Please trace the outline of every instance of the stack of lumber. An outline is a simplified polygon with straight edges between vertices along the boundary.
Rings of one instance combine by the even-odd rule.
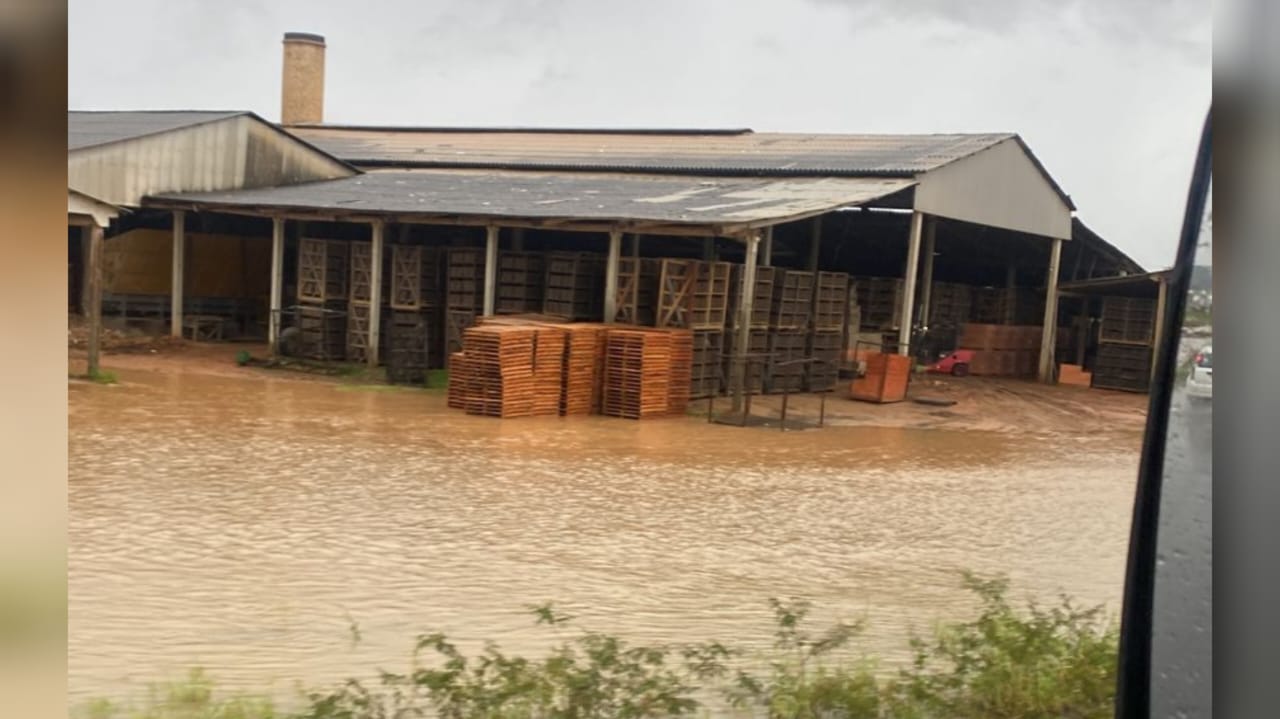
[[[603,411],[604,415],[636,419],[666,416],[669,412],[670,376],[672,357],[671,335],[667,333],[649,332],[642,329],[610,329],[607,334],[604,380]]]
[[[561,416],[575,416],[599,413],[605,343],[605,325],[594,323],[573,323],[563,325],[566,335],[566,347],[563,365],[563,378],[559,408]]]
[[[464,332],[462,358],[465,369],[461,372],[451,365],[451,371],[466,377],[461,380],[463,409],[469,414],[506,418],[533,416],[538,389],[534,369],[535,327],[493,324],[470,327]]]

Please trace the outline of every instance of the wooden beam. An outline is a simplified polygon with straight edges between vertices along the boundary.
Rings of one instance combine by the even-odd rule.
[[[87,373],[90,378],[97,376],[100,369],[100,352],[102,329],[103,255],[103,245],[104,231],[102,227],[95,225],[89,228],[88,237],[88,262],[89,266],[88,273],[89,284],[87,296],[88,304],[86,311],[88,330],[88,362]]]
[[[622,238],[622,232],[616,229],[609,232],[609,240],[606,267],[604,306],[604,322],[611,324],[617,321],[618,306],[617,298]]]
[[[182,337],[183,331],[183,310],[185,255],[185,212],[181,210],[175,210],[172,214],[172,256],[171,305],[171,321],[170,334],[174,337]]]
[[[284,271],[285,219],[281,217],[274,217],[272,221],[272,244],[268,331],[268,337],[271,353],[279,354],[279,340],[283,297]]]
[[[1060,270],[1062,246],[1063,240],[1053,239],[1046,282],[1045,310],[1043,318],[1039,368],[1039,380],[1050,384],[1055,381],[1054,362],[1058,311],[1058,275]]]
[[[382,284],[384,248],[385,244],[385,222],[378,221],[371,224],[371,238],[370,299],[368,331],[367,362],[370,367],[377,367],[380,361],[379,353],[381,330]]]
[[[904,280],[899,332],[898,353],[902,355],[910,355],[910,349],[915,292],[924,222],[924,213],[915,210],[912,214],[909,234],[907,259],[904,271]]]
[[[761,231],[753,231],[744,238],[746,248],[736,321],[736,334],[734,338],[734,351],[731,365],[730,388],[732,395],[732,410],[735,414],[742,411],[746,384],[747,354],[750,348],[751,317],[753,313],[754,287],[757,271],[759,249],[761,238]]]
[[[499,228],[493,224],[486,226],[486,244],[484,276],[483,316],[493,316],[495,312],[496,294],[496,282]]]

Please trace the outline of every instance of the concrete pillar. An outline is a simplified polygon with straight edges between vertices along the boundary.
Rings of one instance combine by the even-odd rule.
[[[380,220],[372,223],[370,290],[370,316],[369,314],[367,360],[369,367],[377,367],[380,361],[380,348],[383,271],[383,262],[385,247],[385,223]]]
[[[616,229],[609,232],[609,241],[606,268],[604,307],[604,320],[607,324],[616,322],[618,309],[618,293],[620,261],[622,240],[622,232]]]
[[[274,217],[273,221],[268,330],[268,339],[272,354],[278,354],[283,295],[284,269],[285,219],[281,217]]]
[[[1053,239],[1050,261],[1046,281],[1046,293],[1039,367],[1039,380],[1050,384],[1055,381],[1054,360],[1057,327],[1058,283],[1063,239]]]
[[[1166,279],[1161,278],[1157,280],[1157,300],[1154,321],[1151,366],[1151,379],[1155,381],[1156,357],[1163,339],[1163,332],[1164,318],[1167,308],[1167,294],[1168,284]]]
[[[772,266],[773,242],[774,226],[769,226],[764,228],[760,254],[761,252],[760,263],[764,266]]]
[[[821,227],[822,216],[813,218],[807,270],[811,272],[816,272],[818,268],[822,226]]]
[[[85,311],[88,328],[88,338],[87,343],[88,361],[87,374],[91,377],[96,376],[100,368],[100,352],[102,328],[103,256],[104,229],[96,224],[88,228],[88,274],[87,304]]]
[[[731,367],[730,386],[732,397],[732,411],[736,413],[742,410],[745,392],[746,376],[746,356],[750,347],[750,319],[753,313],[754,295],[754,287],[757,271],[759,249],[761,238],[760,231],[755,231],[745,236],[746,248],[741,289],[737,311],[736,332],[734,339],[734,353]]]
[[[499,229],[496,225],[489,225],[486,229],[486,245],[484,275],[483,316],[493,316],[495,312],[497,264]]]
[[[918,271],[924,220],[924,213],[914,210],[911,220],[908,242],[908,251],[904,275],[902,305],[899,320],[900,327],[898,354],[908,356],[913,348],[910,347],[917,275]]]
[[[934,271],[934,261],[936,242],[936,228],[937,222],[936,218],[930,218],[925,227],[924,246],[924,264],[922,281],[920,309],[920,324],[927,327],[930,322],[930,310]]]
[[[185,211],[175,209],[173,213],[172,248],[171,312],[171,325],[170,332],[173,337],[182,337],[183,321],[184,271],[185,261]]]

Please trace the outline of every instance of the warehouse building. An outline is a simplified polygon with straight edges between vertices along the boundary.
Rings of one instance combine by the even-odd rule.
[[[745,358],[761,345],[752,332],[775,327],[754,303],[774,303],[755,286],[776,276],[760,268],[842,275],[853,299],[841,314],[841,351],[867,335],[905,355],[939,328],[952,334],[934,341],[945,348],[966,321],[1037,328],[1034,345],[1017,347],[1041,379],[1053,380],[1057,362],[1088,349],[1059,323],[1088,322],[1100,311],[1078,298],[1108,290],[1090,280],[1141,274],[1142,269],[1074,218],[1075,206],[1021,139],[1012,133],[929,135],[815,135],[744,130],[571,130],[508,128],[364,127],[323,124],[324,39],[292,32],[285,37],[281,125],[246,112],[70,113],[68,189],[114,210],[104,226],[69,232],[71,276],[94,275],[94,237],[109,236],[98,263],[105,313],[166,324],[174,335],[263,337],[276,347],[286,327],[326,327],[325,356],[341,355],[380,365],[389,360],[387,322],[399,326],[405,312],[416,313],[432,347],[423,361],[441,366],[461,331],[479,315],[546,310],[558,289],[572,294],[563,312],[573,319],[662,322],[664,291],[679,292],[681,260],[728,266],[709,292],[726,309],[701,330],[719,334],[719,354]],[[725,381],[741,391],[746,370],[735,364]],[[552,287],[555,261],[568,273],[563,288]]]

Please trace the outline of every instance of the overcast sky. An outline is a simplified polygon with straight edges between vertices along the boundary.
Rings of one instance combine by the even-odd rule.
[[[289,31],[317,32],[328,39],[325,121],[363,124],[742,127],[763,131],[860,132],[1018,132],[1074,200],[1083,221],[1150,269],[1171,263],[1200,126],[1211,99],[1211,16],[1209,0],[649,0],[379,0],[327,2],[316,0],[70,0],[68,104],[71,109],[247,109],[278,121],[282,33]]]

